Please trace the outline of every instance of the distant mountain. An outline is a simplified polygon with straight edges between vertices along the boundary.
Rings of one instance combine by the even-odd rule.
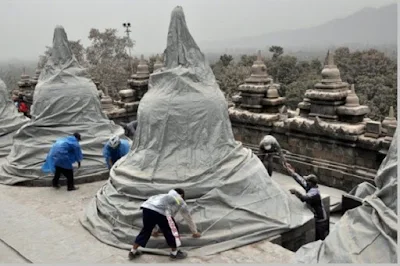
[[[278,45],[287,48],[322,48],[347,45],[346,46],[358,48],[372,47],[397,44],[397,3],[379,8],[366,8],[344,18],[332,20],[319,26],[308,28],[293,30],[287,30],[269,33],[258,36],[244,37],[228,40],[200,42],[200,46],[205,52],[218,51],[222,52],[227,49],[234,52],[246,50],[262,49],[274,45]]]

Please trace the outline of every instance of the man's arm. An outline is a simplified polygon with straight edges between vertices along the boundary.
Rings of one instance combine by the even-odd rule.
[[[194,237],[195,236],[199,236],[199,233],[198,233],[196,224],[195,224],[187,206],[186,203],[184,203],[180,210],[182,216],[187,223]]]
[[[258,156],[262,163],[264,163],[264,160],[266,156],[266,152],[265,149],[264,149],[262,144],[260,144],[258,151]]]
[[[311,199],[311,197],[306,194],[306,195],[301,194],[300,192],[294,189],[292,189],[289,191],[293,194],[303,202],[309,203]]]
[[[287,162],[282,149],[281,148],[279,144],[278,144],[277,148],[278,152],[279,155],[281,160],[280,160],[282,165],[285,167],[286,167]]]
[[[286,163],[286,167],[291,176],[293,177],[296,182],[306,190],[307,188],[307,183],[303,177],[296,173],[292,166],[290,164]]]
[[[81,166],[81,161],[83,160],[83,156],[81,148],[78,142],[77,144],[73,145],[74,154],[75,160],[78,164],[78,168],[82,167]]]

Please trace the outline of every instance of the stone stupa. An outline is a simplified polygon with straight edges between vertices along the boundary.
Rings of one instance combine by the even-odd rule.
[[[211,68],[188,30],[182,8],[177,6],[172,12],[165,54],[165,67],[150,75],[148,91],[141,100],[138,109],[138,125],[132,150],[111,169],[109,179],[99,191],[89,205],[82,221],[83,226],[102,242],[121,248],[130,249],[135,237],[142,228],[141,204],[149,197],[179,187],[183,188],[194,220],[203,237],[197,239],[193,239],[187,225],[180,216],[176,216],[181,232],[183,248],[192,250],[192,255],[208,255],[273,237],[303,225],[313,219],[312,213],[296,198],[281,188],[269,175],[258,157],[234,138],[228,114],[228,105],[217,83]],[[147,246],[149,252],[167,247],[163,237],[151,239]]]
[[[54,32],[52,54],[42,70],[35,89],[31,111],[32,119],[14,136],[14,142],[6,163],[0,165],[0,183],[11,185],[19,183],[30,185],[51,185],[52,176],[42,172],[41,168],[52,145],[58,138],[70,135],[78,131],[82,137],[81,145],[84,157],[81,167],[75,171],[75,179],[77,184],[107,177],[108,171],[102,155],[103,146],[110,136],[115,134],[120,136],[124,136],[124,130],[108,119],[102,111],[96,87],[86,71],[78,63],[69,46],[67,36],[63,27],[57,26]]]
[[[10,97],[10,94],[4,82],[0,78],[0,165],[3,163],[6,157],[10,152],[12,145],[13,141],[13,137],[17,131],[19,129],[30,120],[23,115],[23,114],[18,112],[16,107]]]

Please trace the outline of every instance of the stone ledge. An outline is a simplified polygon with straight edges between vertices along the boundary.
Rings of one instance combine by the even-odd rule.
[[[284,97],[280,97],[276,98],[265,98],[261,99],[261,103],[262,105],[271,106],[283,105],[285,102],[286,98]]]
[[[282,244],[281,246],[293,252],[297,251],[300,247],[308,243],[315,241],[315,222],[314,218],[313,218],[305,224],[303,226],[295,228],[282,234],[281,237]]]
[[[346,91],[325,91],[312,89],[306,91],[304,97],[308,98],[311,100],[320,100],[333,101],[337,101],[344,100],[347,96],[348,93],[346,89]]]
[[[364,134],[365,130],[365,123],[351,124],[336,122],[327,123],[327,122],[317,120],[313,120],[301,117],[296,117],[294,118],[289,118],[284,121],[285,127],[290,130],[294,130],[310,134],[326,136],[329,136],[333,138],[341,139],[345,140],[356,141],[360,135]]]
[[[345,82],[343,82],[339,79],[335,80],[324,79],[323,79],[321,84],[321,82],[314,85],[314,88],[322,90],[344,90],[345,87],[347,92],[349,84]]]
[[[353,107],[341,106],[336,109],[338,114],[341,115],[358,116],[365,115],[370,112],[370,110],[368,106],[364,106],[360,105],[361,106]]]
[[[238,91],[243,92],[249,92],[261,94],[265,94],[267,90],[269,85],[256,85],[244,84],[239,86]]]
[[[272,122],[279,120],[279,114],[275,114],[255,113],[244,110],[241,110],[233,107],[228,109],[229,116],[231,120],[231,121],[235,121],[243,123],[247,123],[265,126],[272,126]]]

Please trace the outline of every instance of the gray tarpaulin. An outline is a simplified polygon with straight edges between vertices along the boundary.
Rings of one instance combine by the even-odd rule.
[[[183,9],[177,6],[172,13],[166,49],[166,67],[158,70],[150,76],[149,89],[139,104],[138,113],[138,125],[131,152],[114,166],[110,172],[110,179],[99,191],[88,207],[82,223],[93,235],[103,242],[121,248],[129,249],[142,226],[142,216],[140,205],[149,197],[179,187],[185,190],[191,212],[199,230],[204,235],[199,239],[192,238],[189,228],[178,214],[177,221],[182,234],[183,248],[193,250],[192,254],[203,255],[212,254],[272,237],[304,224],[312,219],[313,215],[299,200],[282,189],[268,174],[262,163],[253,153],[234,140],[228,113],[227,103],[206,60],[187,29]],[[156,252],[155,248],[168,248],[162,236],[150,239],[147,251]]]
[[[12,185],[24,181],[49,179],[53,178],[41,172],[41,168],[52,145],[57,138],[73,134],[78,131],[82,137],[81,145],[84,157],[81,168],[75,172],[76,179],[107,173],[107,168],[102,155],[103,146],[112,134],[124,136],[124,130],[106,117],[101,108],[96,87],[85,70],[78,63],[71,51],[65,31],[62,27],[56,27],[53,40],[52,54],[40,75],[34,94],[33,104],[31,112],[32,117],[31,121],[23,126],[15,136],[13,146],[10,154],[0,168],[0,183]]]
[[[23,115],[23,114],[18,112],[16,107],[11,99],[8,91],[4,82],[0,79],[0,164],[4,162],[5,158],[10,152],[12,145],[13,137],[19,128],[30,120]]]
[[[295,262],[304,263],[397,263],[397,180],[397,130],[388,153],[381,165],[377,173],[375,180],[375,187],[366,183],[361,184],[351,191],[351,195],[362,199],[362,205],[346,212],[336,225],[327,238],[323,241],[314,242],[304,246],[298,250],[295,256]]]

